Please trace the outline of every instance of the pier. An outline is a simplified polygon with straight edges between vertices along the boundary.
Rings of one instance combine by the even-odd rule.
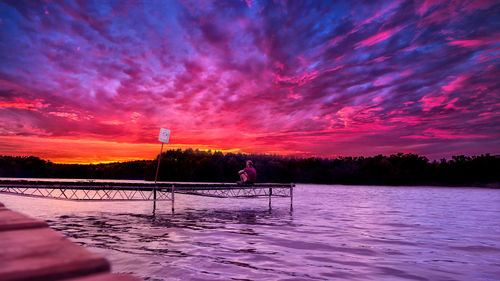
[[[293,189],[296,185],[292,183],[283,184],[279,183],[259,183],[248,185],[240,185],[232,183],[196,183],[174,182],[161,182],[106,180],[51,179],[0,179],[0,193],[67,200],[117,201],[121,200],[134,201],[153,201],[156,209],[156,201],[170,201],[172,210],[175,211],[175,194],[181,194],[221,198],[268,198],[270,209],[272,197],[289,197],[291,210],[293,206]]]

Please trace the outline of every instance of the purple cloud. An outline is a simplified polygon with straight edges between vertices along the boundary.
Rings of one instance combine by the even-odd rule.
[[[313,1],[274,2],[268,1],[197,2],[193,1],[104,4],[81,1],[4,1],[0,6],[0,136],[36,136],[41,140],[71,139],[136,144],[155,144],[158,127],[172,128],[174,142],[183,147],[206,148],[234,151],[290,154],[304,156],[365,155],[411,152],[438,158],[458,154],[500,153],[500,107],[499,78],[500,42],[499,23],[500,5],[494,1],[380,1],[372,3]],[[1,138],[1,154],[22,154],[14,142]],[[132,151],[129,156],[141,158]]]

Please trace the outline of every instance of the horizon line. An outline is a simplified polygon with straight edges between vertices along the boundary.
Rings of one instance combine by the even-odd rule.
[[[219,152],[224,155],[231,154],[236,154],[262,156],[277,156],[283,158],[292,158],[304,160],[307,159],[320,159],[335,160],[343,158],[373,158],[379,156],[388,157],[393,156],[414,155],[427,158],[429,162],[432,162],[444,159],[448,161],[454,157],[458,157],[463,156],[471,158],[483,156],[500,157],[500,154],[484,153],[472,155],[462,154],[453,155],[450,157],[442,157],[438,159],[431,159],[427,156],[411,152],[399,152],[386,155],[381,153],[367,156],[363,155],[351,156],[353,155],[337,155],[332,157],[312,156],[307,156],[307,157],[289,154],[265,153],[250,153],[230,151],[206,149],[190,148],[183,149],[179,148],[164,150],[162,153],[163,154],[169,151],[178,151],[185,152],[189,150],[196,151],[207,152],[213,154]],[[52,164],[75,165],[95,165],[104,164],[123,163],[139,161],[154,161],[159,154],[155,158],[149,159],[134,157],[123,157],[122,159],[87,162],[83,161],[73,162],[54,161],[50,159],[46,159],[35,155],[10,155],[0,154],[0,157],[18,157],[25,158],[34,157],[44,161],[54,163]]]

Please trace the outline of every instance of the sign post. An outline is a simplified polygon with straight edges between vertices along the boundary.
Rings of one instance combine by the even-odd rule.
[[[160,154],[158,158],[157,169],[155,179],[155,183],[156,185],[159,169],[161,156],[162,154],[163,144],[169,142],[170,132],[170,130],[162,128],[161,127],[159,137],[159,141],[162,143],[161,148]]]

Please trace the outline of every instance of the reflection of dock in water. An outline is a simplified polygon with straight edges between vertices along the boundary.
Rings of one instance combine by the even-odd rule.
[[[133,201],[171,201],[172,205],[172,212],[174,209],[175,193],[220,198],[254,198],[265,197],[269,198],[269,208],[271,208],[271,197],[290,197],[290,208],[292,208],[293,200],[293,190],[294,184],[266,183],[259,183],[248,185],[240,185],[232,183],[196,183],[174,182],[162,182],[130,181],[110,180],[42,179],[0,179],[0,193],[14,194],[18,195],[59,199],[68,200],[79,200],[112,201],[120,200]]]
[[[57,232],[49,228],[46,222],[33,219],[20,213],[9,210],[0,202],[0,239],[1,243],[0,252],[0,280],[63,280],[96,281],[114,281],[118,280],[131,281],[137,281],[141,279],[129,275],[117,274],[111,274],[109,262],[104,258],[91,252],[84,248],[73,243]]]

